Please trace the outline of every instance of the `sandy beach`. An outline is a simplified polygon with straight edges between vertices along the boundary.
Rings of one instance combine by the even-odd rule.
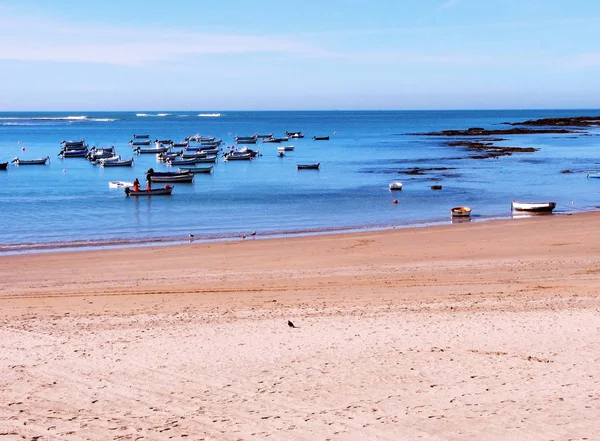
[[[239,241],[172,246],[0,256],[0,441],[27,440],[514,440],[600,440],[600,213],[584,213],[384,231],[277,239],[247,238]]]

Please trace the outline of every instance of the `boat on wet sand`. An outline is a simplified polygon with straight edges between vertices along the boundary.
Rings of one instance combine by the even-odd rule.
[[[453,217],[470,217],[472,209],[470,207],[464,206],[457,206],[459,207],[454,207],[450,209],[451,215]]]
[[[534,213],[549,213],[553,211],[556,206],[556,202],[523,202],[511,201],[511,207],[513,211],[529,212]]]

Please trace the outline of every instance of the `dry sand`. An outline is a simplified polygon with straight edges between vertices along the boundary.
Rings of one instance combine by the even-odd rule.
[[[144,248],[0,256],[0,441],[27,440],[500,440],[600,440],[600,212],[352,234]]]

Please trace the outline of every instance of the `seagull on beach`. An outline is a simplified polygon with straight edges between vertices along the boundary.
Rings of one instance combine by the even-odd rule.
[[[295,326],[289,319],[288,321],[288,326],[291,328],[295,328]]]
[[[193,241],[194,239],[194,234],[190,233],[188,236],[190,241]]]

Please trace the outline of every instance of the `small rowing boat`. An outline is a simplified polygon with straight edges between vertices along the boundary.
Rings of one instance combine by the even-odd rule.
[[[172,191],[174,187],[167,185],[165,187],[152,189],[148,190],[143,190],[141,189],[137,191],[133,191],[130,187],[126,187],[124,191],[125,191],[126,196],[148,196],[167,195],[171,195]]]
[[[49,161],[49,157],[47,156],[48,157],[28,160],[22,160],[18,158],[14,158],[11,162],[15,163],[17,165],[44,165]]]
[[[517,211],[537,213],[548,213],[553,211],[556,206],[556,202],[522,202],[512,201],[511,206],[512,210]]]
[[[319,137],[317,136],[313,136],[313,140],[318,141],[323,141],[328,140],[331,138],[328,136],[323,136]]]
[[[310,164],[297,164],[297,168],[298,170],[309,169],[318,170],[320,167],[320,163],[314,163]]]
[[[472,209],[470,207],[464,206],[458,206],[460,207],[455,207],[451,208],[450,212],[452,217],[469,217],[471,214]]]
[[[109,188],[118,188],[133,187],[133,182],[121,181],[112,181],[110,182],[109,183]]]
[[[202,173],[206,174],[211,173],[212,169],[213,171],[213,166],[207,166],[203,167],[191,167],[179,168],[179,172],[184,173],[193,173],[195,174]]]

